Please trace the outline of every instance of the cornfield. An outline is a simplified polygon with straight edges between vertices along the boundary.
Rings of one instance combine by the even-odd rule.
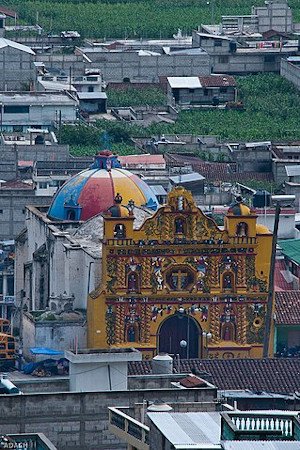
[[[180,28],[184,33],[189,34],[202,23],[220,22],[221,15],[229,15],[250,14],[252,5],[263,5],[263,0],[212,0],[106,0],[17,0],[4,0],[1,5],[12,8],[18,12],[20,21],[24,23],[35,24],[38,16],[38,23],[48,32],[59,32],[63,30],[78,30],[83,37],[114,38],[145,38],[170,37]],[[294,19],[300,21],[300,7],[299,0],[290,0],[289,3],[294,12]]]

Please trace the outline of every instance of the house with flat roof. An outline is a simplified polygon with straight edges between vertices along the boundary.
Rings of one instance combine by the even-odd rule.
[[[52,93],[30,92],[2,92],[0,95],[0,130],[24,132],[30,127],[43,128],[52,128],[55,123],[75,123],[77,116],[78,100],[69,93]]]
[[[299,441],[300,423],[297,412],[276,410],[258,410],[243,411],[235,410],[219,412],[215,411],[175,412],[166,404],[155,405],[155,403],[147,408],[146,421],[142,423],[126,414],[119,408],[110,408],[110,430],[128,444],[130,449],[147,450],[163,449],[168,450],[188,450],[192,449],[203,450],[257,450],[261,449],[272,450],[295,450],[299,448]]]
[[[224,75],[209,75],[211,76],[188,77],[167,77],[167,91],[168,99],[171,104],[175,103],[177,105],[187,105],[191,106],[195,105],[211,105],[216,106],[221,103],[234,102],[236,99],[237,93],[236,82],[232,76]]]

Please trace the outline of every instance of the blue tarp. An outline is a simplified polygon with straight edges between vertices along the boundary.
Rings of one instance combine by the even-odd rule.
[[[39,355],[37,354],[44,355],[60,355],[64,354],[64,352],[48,348],[40,347],[33,347],[35,348],[30,348],[30,352],[33,354]]]

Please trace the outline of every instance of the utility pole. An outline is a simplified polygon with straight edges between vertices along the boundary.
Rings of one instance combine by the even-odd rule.
[[[271,261],[270,265],[269,282],[269,288],[267,304],[267,309],[265,319],[265,329],[263,345],[263,357],[266,358],[269,356],[269,351],[271,332],[273,316],[274,287],[275,272],[276,252],[277,239],[278,231],[279,219],[281,208],[279,201],[277,201],[276,204],[274,225],[272,243]]]
[[[20,299],[20,307],[19,311],[20,315],[20,320],[19,337],[19,341],[18,360],[18,367],[20,371],[22,368],[23,348],[23,316],[24,310],[23,312],[24,302],[24,297],[25,293],[23,289],[21,289],[20,294],[21,298]]]

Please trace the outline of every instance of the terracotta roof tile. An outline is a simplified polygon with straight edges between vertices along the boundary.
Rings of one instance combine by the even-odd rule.
[[[255,391],[263,391],[286,394],[295,392],[300,390],[300,358],[276,358],[272,359],[244,359],[222,360],[203,360],[197,359],[181,360],[181,372],[191,372],[192,369],[201,372],[205,371],[212,375],[212,383],[222,390],[242,390],[247,389]],[[145,375],[151,373],[151,361],[129,362],[129,375]]]
[[[284,291],[280,292],[275,292],[275,300],[276,324],[281,325],[300,325],[300,291]]]
[[[203,87],[221,87],[236,86],[236,82],[233,76],[227,75],[212,75],[208,76],[200,76],[199,78],[200,82]]]
[[[20,190],[24,189],[29,190],[33,190],[33,188],[32,184],[26,183],[20,180],[16,179],[14,180],[10,180],[2,184],[0,189],[2,190],[9,189],[15,189]]]
[[[275,291],[292,291],[293,289],[293,282],[288,280],[285,275],[285,274],[289,273],[284,259],[277,259],[275,263],[275,280],[274,278]]]
[[[237,172],[237,164],[234,162],[211,162],[200,160],[202,158],[185,155],[166,154],[165,157],[166,162],[169,167],[176,166],[181,166],[188,165],[192,166],[193,170],[199,173],[205,177],[207,181],[216,182],[224,181],[229,182],[243,182],[251,180],[273,181],[273,176],[271,172]]]
[[[190,375],[186,377],[179,381],[180,385],[187,388],[197,388],[202,386],[206,386],[207,384],[205,381],[197,376],[193,375]]]

